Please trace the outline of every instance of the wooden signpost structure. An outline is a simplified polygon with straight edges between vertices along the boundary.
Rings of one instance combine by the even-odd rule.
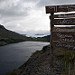
[[[53,31],[54,25],[75,25],[75,11],[74,13],[75,9],[75,4],[73,5],[64,5],[50,6],[46,6],[46,14],[50,14],[50,24],[51,32],[50,45],[50,66],[54,67],[53,66]],[[62,14],[63,11],[65,13]],[[59,13],[60,11],[61,13],[61,14]],[[54,14],[57,13],[59,14]],[[64,36],[66,36],[65,34]],[[65,45],[64,44],[64,46],[65,46]]]

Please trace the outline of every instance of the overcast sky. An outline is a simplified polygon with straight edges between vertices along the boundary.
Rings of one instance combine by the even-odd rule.
[[[0,0],[0,24],[2,24],[8,29],[19,33],[26,34],[38,34],[36,33],[41,34],[39,33],[45,34],[49,34],[49,28],[50,30],[49,25],[49,14],[48,16],[45,12],[45,6],[51,5],[62,4],[75,4],[75,0]]]

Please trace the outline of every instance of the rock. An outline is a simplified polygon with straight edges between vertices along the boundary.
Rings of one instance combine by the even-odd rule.
[[[61,73],[61,69],[59,68],[61,68],[63,63],[60,61],[54,61],[54,66],[52,69],[50,66],[50,54],[49,49],[50,51],[50,46],[46,46],[42,48],[44,49],[37,54],[31,57],[22,67],[22,72],[21,72],[18,74],[16,75],[60,75]]]

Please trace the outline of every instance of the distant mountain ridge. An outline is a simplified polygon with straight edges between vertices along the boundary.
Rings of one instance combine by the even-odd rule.
[[[50,42],[50,35],[48,35],[41,37],[37,37],[37,41],[39,41]]]
[[[26,41],[27,37],[19,34],[15,32],[13,32],[9,30],[8,30],[2,25],[0,25],[0,46],[3,45],[10,44],[8,43],[13,43],[17,42]]]

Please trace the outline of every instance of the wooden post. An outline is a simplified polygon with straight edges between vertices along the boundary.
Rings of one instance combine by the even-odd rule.
[[[52,36],[52,32],[54,25],[54,21],[53,23],[54,19],[54,13],[51,13],[50,20],[50,25],[51,31],[50,29],[51,34],[50,39],[50,67],[53,67],[53,47]]]

